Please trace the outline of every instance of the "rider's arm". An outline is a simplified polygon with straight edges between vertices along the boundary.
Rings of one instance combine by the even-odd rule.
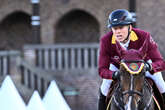
[[[160,55],[160,51],[159,51],[156,43],[155,43],[150,35],[151,34],[148,34],[150,41],[149,39],[149,43],[148,47],[149,45],[148,51],[148,55],[151,60],[152,60],[152,64],[150,65],[152,65],[152,69],[151,73],[153,74],[157,72],[159,72],[165,70],[165,63],[161,54]]]
[[[112,79],[112,75],[114,71],[109,70],[109,66],[111,62],[110,60],[111,56],[110,43],[109,39],[106,39],[106,37],[102,37],[104,38],[101,38],[100,42],[100,46],[99,59],[99,67],[98,68],[99,74],[102,78],[107,79]]]

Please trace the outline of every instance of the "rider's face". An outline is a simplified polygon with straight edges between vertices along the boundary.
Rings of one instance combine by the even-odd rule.
[[[112,27],[112,31],[114,35],[115,36],[117,41],[125,43],[124,42],[124,41],[127,37],[128,36],[128,32],[129,26],[130,26],[130,31],[132,29],[131,25],[125,25],[126,26],[118,26]]]

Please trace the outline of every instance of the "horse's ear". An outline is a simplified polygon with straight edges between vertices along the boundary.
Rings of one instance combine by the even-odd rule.
[[[119,52],[120,57],[121,57],[126,53],[126,49],[121,46],[117,40],[116,42],[116,46],[118,54]]]
[[[146,38],[146,39],[143,44],[143,45],[139,50],[140,55],[144,58],[146,55],[148,48],[148,46],[149,38]]]

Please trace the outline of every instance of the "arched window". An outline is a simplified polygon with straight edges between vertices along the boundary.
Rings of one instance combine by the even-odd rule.
[[[38,42],[35,40],[37,39],[32,36],[32,32],[30,16],[27,14],[23,12],[19,11],[20,12],[15,12],[10,14],[4,18],[0,24],[0,50],[9,50],[14,49],[19,50],[23,48],[21,47],[25,44],[30,44]]]
[[[62,17],[58,22],[55,28],[55,42],[58,43],[71,43],[75,42],[77,43],[94,42],[98,42],[100,36],[99,27],[100,29],[99,24],[95,17],[94,17],[88,13],[84,11],[80,10],[73,10]]]

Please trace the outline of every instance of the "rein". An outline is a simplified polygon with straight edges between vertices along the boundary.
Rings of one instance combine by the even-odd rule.
[[[151,95],[149,100],[145,107],[144,106],[144,110],[148,110],[149,107],[152,101],[153,94],[153,90],[152,87],[146,79],[145,78],[145,83],[146,85],[148,90],[151,90],[149,91]]]

